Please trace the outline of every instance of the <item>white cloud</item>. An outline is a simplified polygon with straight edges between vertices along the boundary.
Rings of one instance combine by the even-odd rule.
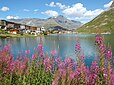
[[[71,6],[67,6],[60,3],[56,3],[52,2],[50,3],[52,8],[53,7],[58,7],[64,11],[62,11],[66,16],[71,17],[76,17],[73,19],[78,20],[84,20],[85,17],[85,20],[90,20],[97,16],[98,15],[105,10],[101,9],[89,10],[87,10],[85,6],[84,8],[84,5],[81,3],[77,3]],[[48,7],[49,6],[50,6],[49,4]],[[48,14],[47,12],[46,14]],[[53,3],[53,6],[52,5]]]
[[[54,2],[51,2],[49,6],[54,7],[54,5],[55,7]]]
[[[0,9],[0,10],[5,12],[11,10],[7,7],[5,6]]]
[[[71,7],[64,10],[63,11],[64,14],[68,16],[83,16],[83,14],[87,11],[85,7],[83,7],[83,4],[79,3],[76,4]]]
[[[66,19],[73,20],[80,21],[81,19],[81,17],[69,17]]]
[[[94,17],[98,15],[104,11],[103,9],[96,9],[92,11],[90,10],[85,12],[84,15],[86,17]]]
[[[56,7],[55,2],[51,2],[50,4],[46,4],[46,6],[55,7],[55,5]]]
[[[7,19],[19,19],[19,16],[12,16],[10,15],[5,18]]]
[[[33,12],[34,14],[38,14],[38,9],[34,9]]]
[[[53,7],[59,7],[61,9],[65,9],[71,7],[69,6],[63,5],[62,3],[56,2],[58,3],[52,2],[50,4],[46,4],[46,6]]]
[[[113,2],[114,1],[110,1],[109,3],[104,5],[104,8],[109,8]]]
[[[82,3],[77,3],[71,6],[67,6],[61,3],[56,2],[58,3],[52,2],[48,5],[46,6],[54,7],[58,7],[63,11],[61,12],[69,18],[69,19],[74,20],[80,21],[84,23],[85,23],[91,20],[97,16],[105,10],[106,9],[102,9],[98,8],[100,9],[89,10],[85,7],[84,6]],[[111,5],[113,1],[108,2],[110,3],[104,5],[105,8],[109,8]],[[54,14],[53,13],[52,14],[49,10],[44,13],[50,16]],[[59,14],[57,13],[56,13],[57,15]]]
[[[35,9],[34,12],[37,12],[38,10],[39,9]]]
[[[61,9],[65,9],[70,7],[71,6],[67,6],[60,3],[56,3],[56,6],[60,8]]]
[[[51,17],[55,17],[58,16],[58,12],[52,10],[48,10],[44,12],[41,13],[44,14],[45,14]]]
[[[31,10],[25,9],[22,11],[29,12]]]
[[[93,19],[93,15],[92,17],[80,17],[80,21],[83,23],[86,23],[92,20]]]
[[[86,23],[90,21],[104,11],[103,9],[98,9],[91,11],[92,10],[87,11],[82,15],[84,16],[71,16],[67,19],[73,20],[80,21],[83,23]]]
[[[83,23],[84,24],[88,22],[94,18],[91,17],[70,17],[67,19],[72,20],[79,21]]]
[[[89,10],[85,9],[87,8],[82,5],[84,4],[78,3],[75,4],[71,6],[71,7],[64,10],[63,11],[64,14],[70,18],[68,19],[80,21],[84,23],[85,23],[91,20],[97,16],[105,10],[101,9]]]

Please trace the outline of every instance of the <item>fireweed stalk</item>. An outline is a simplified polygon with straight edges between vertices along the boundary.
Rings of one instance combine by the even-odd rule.
[[[112,79],[111,78],[111,73],[113,75],[112,71],[113,73],[113,68],[111,68],[111,62],[113,58],[112,59],[113,55],[112,57],[112,51],[110,46],[108,44],[108,48],[107,49],[105,43],[104,45],[104,40],[103,35],[99,34],[97,34],[96,37],[96,44],[98,45],[99,53],[99,65],[100,63],[99,68],[99,72],[97,73],[100,73],[96,75],[98,75],[98,80],[97,84],[101,84],[114,85],[112,84],[111,83]]]
[[[73,80],[72,78],[73,81],[72,82],[77,85],[78,85],[82,84],[87,85],[88,81],[87,80],[87,76],[88,70],[86,66],[84,64],[84,55],[85,54],[81,53],[81,46],[80,45],[78,35],[76,38],[76,43],[77,41],[75,48],[75,50],[78,58],[77,62],[79,63],[77,63],[78,65],[75,70],[75,71],[72,76]]]
[[[96,42],[95,40],[97,47],[98,45],[99,53],[99,58],[100,68],[104,68],[105,62],[104,64],[105,60],[104,62],[105,58],[105,56],[104,58],[106,51],[106,45],[104,44],[104,40],[103,35],[99,34],[97,34],[96,37]]]
[[[109,45],[108,44],[108,48],[106,52],[107,65],[107,72],[106,83],[110,85],[111,85],[112,79],[112,75],[111,75],[113,67],[112,69],[111,66],[111,62],[113,57],[112,54],[111,46]]]

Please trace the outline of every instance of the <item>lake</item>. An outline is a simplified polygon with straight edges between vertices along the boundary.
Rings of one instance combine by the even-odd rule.
[[[24,53],[26,49],[29,49],[31,53],[30,55],[32,55],[34,51],[34,48],[37,48],[39,42],[42,40],[44,47],[45,54],[47,51],[48,53],[52,50],[56,49],[58,54],[58,56],[60,56],[63,60],[65,57],[69,57],[76,60],[76,56],[77,57],[75,53],[76,38],[78,38],[75,36],[79,36],[78,37],[80,41],[81,47],[81,49],[85,56],[85,63],[86,65],[90,65],[93,60],[97,57],[98,53],[98,49],[96,48],[95,41],[95,34],[77,34],[79,35],[73,34],[51,34],[53,35],[49,35],[40,37],[34,37],[18,38],[3,38],[5,39],[1,38],[0,41],[1,45],[2,43],[2,47],[7,44],[11,43],[12,45],[12,52],[15,57],[16,57],[19,52]],[[107,44],[109,43],[112,47],[113,52],[114,54],[114,38],[113,40],[114,35],[110,34],[112,35],[104,35],[106,45]]]

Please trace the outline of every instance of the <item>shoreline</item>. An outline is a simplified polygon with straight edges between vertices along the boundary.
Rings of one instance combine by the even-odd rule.
[[[45,36],[40,34],[38,35],[34,35],[26,34],[20,35],[22,34],[0,34],[0,38],[15,38],[28,37],[34,37],[43,36]]]
[[[18,34],[0,34],[0,38],[16,38],[29,37],[34,37],[43,36],[47,36],[43,34],[34,35],[28,34],[22,34],[24,35]],[[97,34],[95,33],[54,33],[55,34]],[[112,33],[108,34],[110,33],[102,33],[100,34],[106,35],[110,35]],[[46,34],[49,35],[51,34]],[[53,33],[52,33],[52,34],[53,34]]]

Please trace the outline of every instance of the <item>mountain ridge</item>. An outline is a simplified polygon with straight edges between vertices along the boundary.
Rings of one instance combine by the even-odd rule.
[[[51,17],[47,19],[32,18],[18,19],[14,20],[16,19],[11,19],[8,21],[12,21],[18,23],[29,25],[38,27],[42,27],[42,26],[46,28],[48,30],[53,30],[55,26],[56,27],[60,27],[67,30],[70,30],[78,28],[83,25],[82,24],[82,23],[77,21],[73,21],[68,19],[65,17],[61,15],[57,16],[56,18],[52,17]]]

